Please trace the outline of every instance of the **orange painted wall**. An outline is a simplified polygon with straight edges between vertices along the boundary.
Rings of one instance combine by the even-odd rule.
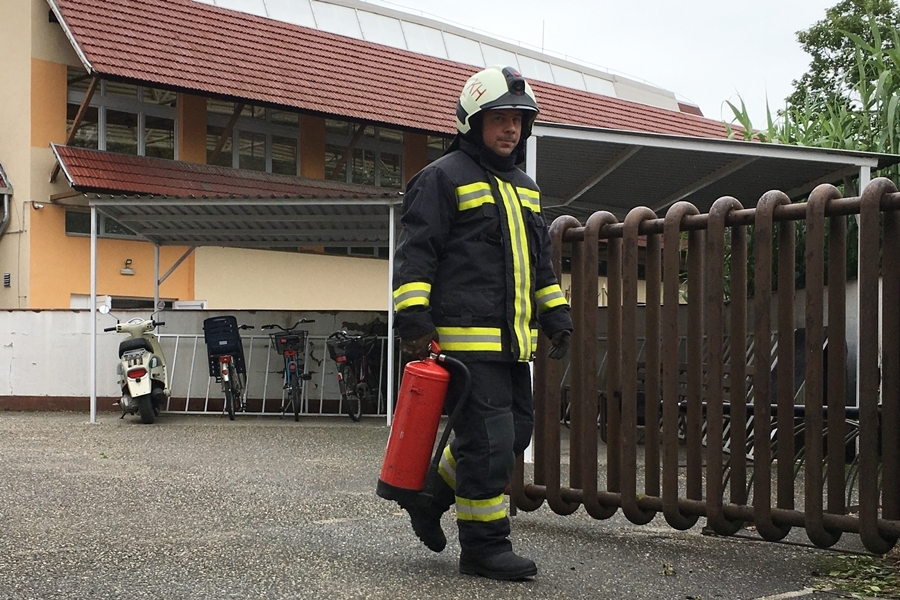
[[[69,308],[71,294],[90,294],[90,237],[66,236],[65,231],[65,207],[45,205],[41,210],[31,209],[31,291],[30,308]],[[102,295],[153,298],[154,254],[153,244],[145,242],[100,238],[98,243],[97,294]],[[167,299],[194,300],[194,261],[192,255],[174,271],[160,288],[160,296]],[[162,247],[160,251],[160,275],[164,274],[187,249],[186,247]],[[120,274],[126,258],[131,258],[135,276],[125,276]]]
[[[300,117],[300,175],[308,178],[325,179],[325,118],[303,114]]]
[[[45,206],[38,211],[26,204],[28,226],[30,293],[27,304],[31,308],[70,308],[71,294],[90,294],[90,237],[67,236],[65,232],[65,206],[51,205],[44,191],[31,199]],[[98,295],[152,298],[154,294],[154,247],[151,243],[126,240],[99,239],[98,244]],[[66,65],[32,58],[31,121],[31,146],[48,149],[50,142],[64,143],[66,137]],[[161,286],[160,297],[187,300],[194,300],[194,260],[192,255]],[[183,143],[185,148],[200,147],[205,162],[205,99],[202,105],[201,127],[188,127],[185,131],[191,134]],[[162,275],[186,251],[185,247],[161,248],[160,257],[160,271]],[[126,258],[132,258],[136,276],[124,276],[119,273]],[[186,104],[198,112],[197,102]]]
[[[66,77],[67,69],[66,65],[32,58],[31,97],[31,147],[48,148],[51,142],[61,143],[65,141],[66,133]]]

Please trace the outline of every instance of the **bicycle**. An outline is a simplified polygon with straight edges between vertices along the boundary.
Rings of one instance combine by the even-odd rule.
[[[276,324],[263,325],[261,329],[265,330],[277,328],[279,330],[268,334],[276,350],[284,359],[284,389],[288,391],[288,396],[283,396],[282,405],[282,418],[290,407],[293,411],[294,420],[299,421],[303,382],[311,379],[311,374],[304,371],[299,359],[301,351],[305,355],[308,332],[297,328],[300,324],[315,322],[311,319],[301,319],[288,329]]]
[[[363,403],[371,404],[380,399],[380,374],[381,366],[376,356],[376,348],[380,357],[380,345],[377,335],[352,335],[343,329],[331,334],[326,341],[330,357],[334,360],[338,368],[337,375],[341,396],[342,406],[346,406],[350,419],[357,423],[361,418]]]
[[[243,348],[239,330],[253,329],[253,326],[245,325],[238,326],[235,316],[220,316],[205,319],[203,323],[204,337],[207,348],[210,376],[215,378],[216,382],[221,384],[224,400],[223,411],[227,413],[230,420],[234,420],[236,412],[244,412],[246,408],[245,394],[246,376]]]

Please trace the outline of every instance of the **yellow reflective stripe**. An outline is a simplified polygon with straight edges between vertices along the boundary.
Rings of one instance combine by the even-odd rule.
[[[538,329],[531,329],[531,337],[532,335],[531,344],[531,351],[533,355],[537,352],[538,338]]]
[[[530,325],[533,309],[530,297],[531,283],[531,274],[527,232],[518,196],[511,184],[496,177],[502,199],[510,233],[510,245],[512,253],[514,300],[513,330],[519,349],[518,361],[528,361],[531,357]]]
[[[502,350],[501,328],[477,327],[436,327],[441,341],[439,343],[442,350],[451,351],[491,351],[498,352]]]
[[[559,284],[553,284],[536,291],[535,295],[537,300],[539,312],[542,312],[560,306],[568,304]]]
[[[459,211],[475,208],[484,204],[493,203],[495,202],[489,183],[484,182],[477,182],[458,187],[456,191]]]
[[[401,310],[415,305],[428,306],[430,301],[431,284],[426,282],[410,282],[399,287],[393,292],[394,306],[395,310]]]
[[[447,484],[454,490],[456,489],[456,461],[451,452],[449,446],[446,446],[442,455],[438,467],[438,473]]]
[[[468,499],[456,496],[456,512],[458,520],[486,522],[499,520],[505,518],[507,514],[503,494],[493,498],[481,500],[476,500]]]
[[[522,206],[530,210],[535,213],[541,213],[540,194],[536,190],[520,187],[515,188]]]

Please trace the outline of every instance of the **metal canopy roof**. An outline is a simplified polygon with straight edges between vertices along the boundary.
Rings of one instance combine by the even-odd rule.
[[[90,205],[157,245],[206,245],[257,248],[281,248],[311,246],[390,246],[389,227],[391,208],[403,200],[399,193],[367,198],[255,197],[171,197],[92,195],[87,197]]]
[[[793,200],[802,198],[822,183],[840,184],[844,179],[900,163],[900,156],[742,141],[696,138],[543,123],[536,123],[529,149],[529,158],[534,157],[529,169],[541,187],[544,211],[549,218],[569,213],[583,221],[596,210],[608,210],[621,218],[634,206],[648,206],[661,215],[674,203],[681,200],[690,202],[705,213],[715,200],[723,196],[734,196],[746,207],[753,207],[765,192],[775,189],[783,191]]]
[[[860,177],[864,186],[872,169],[881,169],[900,162],[900,156],[895,155],[641,133],[543,123],[537,123],[529,145],[527,169],[541,187],[544,210],[548,220],[567,213],[583,221],[596,210],[607,210],[622,218],[633,206],[649,206],[661,215],[676,201],[687,200],[704,213],[718,197],[734,196],[746,207],[752,207],[768,190],[779,189],[795,200],[803,197],[821,183],[841,184],[846,177]],[[390,246],[391,207],[403,201],[400,193],[335,196],[325,193],[299,196],[206,196],[199,198],[192,195],[147,196],[88,195],[88,203],[157,245],[209,245],[262,248],[316,246]]]

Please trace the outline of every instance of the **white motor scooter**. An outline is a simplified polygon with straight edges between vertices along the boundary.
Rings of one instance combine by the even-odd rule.
[[[166,404],[170,394],[167,377],[165,358],[154,330],[166,323],[136,317],[112,327],[103,328],[106,333],[111,331],[127,334],[131,337],[121,342],[118,349],[119,361],[117,368],[118,380],[122,395],[118,403],[122,411],[121,419],[127,414],[139,413],[142,423],[153,424],[162,406]]]

